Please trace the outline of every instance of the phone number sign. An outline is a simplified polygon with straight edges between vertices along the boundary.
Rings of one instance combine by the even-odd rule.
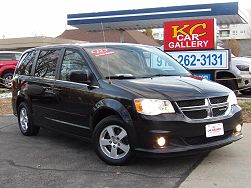
[[[225,69],[229,69],[229,50],[210,50],[206,51],[194,51],[166,52],[170,55],[175,59],[181,64],[186,67],[190,70],[206,70]]]

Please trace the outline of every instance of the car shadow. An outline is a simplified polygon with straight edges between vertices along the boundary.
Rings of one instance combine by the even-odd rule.
[[[121,173],[127,173],[132,172],[136,174],[146,175],[150,177],[170,177],[169,173],[170,174],[177,174],[177,178],[183,174],[187,173],[198,165],[201,161],[206,155],[205,153],[197,154],[198,155],[183,156],[163,158],[136,157],[128,166],[111,166],[106,164],[99,159],[96,155],[91,144],[70,136],[44,129],[41,130],[37,138],[46,142],[49,142],[51,146],[62,147],[66,150],[70,150],[72,153],[72,155],[77,154],[81,155],[84,157],[79,161],[81,167],[82,159],[84,158],[85,161],[84,164],[93,164],[88,167],[95,169],[99,168],[105,169],[105,171],[118,171]]]

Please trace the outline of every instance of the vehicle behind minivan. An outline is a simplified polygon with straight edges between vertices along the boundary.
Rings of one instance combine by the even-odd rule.
[[[137,154],[145,156],[165,157],[208,151],[227,145],[242,138],[242,122],[241,109],[238,105],[235,94],[229,89],[217,83],[194,76],[171,57],[154,47],[142,45],[114,43],[95,43],[91,44],[71,45],[58,45],[41,47],[30,49],[24,52],[17,66],[13,80],[12,103],[14,113],[17,117],[21,133],[27,137],[39,134],[40,127],[49,129],[80,138],[88,142],[92,143],[98,156],[107,163],[113,165],[125,165]],[[157,64],[165,63],[166,70],[159,70]]]
[[[0,84],[9,89],[11,88],[11,83],[13,75],[15,69],[20,56],[21,56],[22,53],[21,52],[7,51],[0,51]]]

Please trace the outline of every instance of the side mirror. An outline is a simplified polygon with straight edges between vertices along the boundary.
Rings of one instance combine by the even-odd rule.
[[[91,82],[91,73],[90,71],[86,69],[87,70],[75,70],[71,71],[69,76],[70,80],[70,81],[79,83],[90,84]]]

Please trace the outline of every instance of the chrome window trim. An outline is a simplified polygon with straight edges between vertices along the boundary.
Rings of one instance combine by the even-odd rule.
[[[83,83],[71,82],[73,81],[60,80],[56,79],[57,82],[69,83],[70,84],[75,84],[83,86],[97,88],[97,89],[101,87],[97,86],[94,86]]]

